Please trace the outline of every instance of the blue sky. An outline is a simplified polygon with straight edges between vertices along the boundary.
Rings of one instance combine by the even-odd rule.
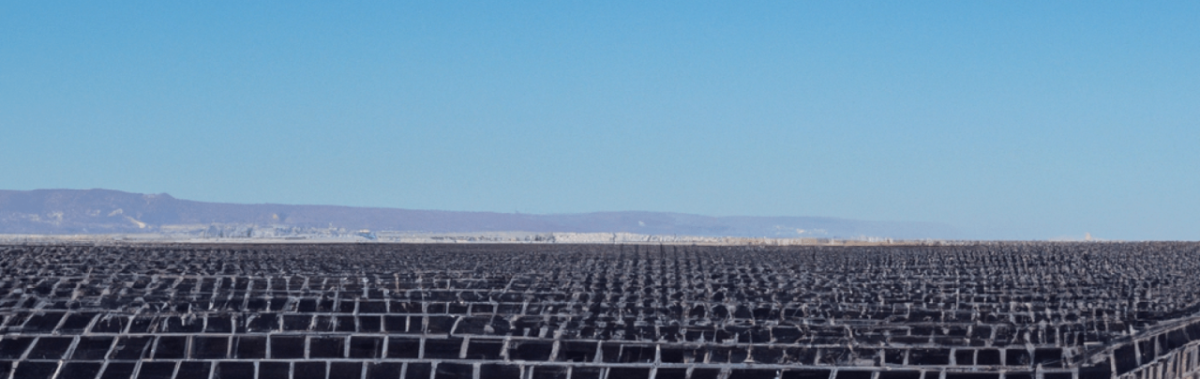
[[[955,226],[974,238],[1037,239],[1090,234],[1109,239],[1200,239],[1200,3],[958,1],[936,2],[525,2],[352,2],[335,6],[308,2],[2,2],[0,6],[0,185],[2,189],[105,188],[207,201],[293,203],[538,213],[640,210],[722,215],[828,216],[860,219],[936,221]]]

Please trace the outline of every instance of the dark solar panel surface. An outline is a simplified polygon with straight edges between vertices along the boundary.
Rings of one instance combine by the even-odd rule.
[[[1049,379],[1106,378],[1128,373],[1196,346],[1200,328],[1193,317],[1200,305],[1200,256],[1196,243],[1092,244],[1012,243],[963,246],[865,247],[751,247],[630,245],[170,245],[0,247],[0,378],[574,378]],[[1174,372],[1193,372],[1198,357],[1183,357]]]

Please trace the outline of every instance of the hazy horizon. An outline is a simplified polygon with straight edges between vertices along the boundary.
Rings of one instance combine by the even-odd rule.
[[[961,232],[945,224],[896,221],[879,221],[821,217],[792,217],[712,216],[677,213],[630,211],[547,214],[475,212],[334,206],[324,205],[214,203],[175,198],[167,194],[141,194],[102,189],[78,190],[47,189],[31,191],[0,190],[0,234],[72,235],[77,234],[152,234],[198,238],[215,235],[239,235],[258,238],[294,237],[307,239],[316,236],[337,237],[356,232],[451,233],[521,232],[536,233],[627,233],[650,236],[678,236],[795,239],[899,239],[903,240],[962,239]]]

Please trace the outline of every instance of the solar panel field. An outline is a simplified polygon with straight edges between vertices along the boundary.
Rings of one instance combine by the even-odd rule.
[[[994,243],[947,246],[772,247],[752,246],[471,244],[24,245],[0,246],[0,378],[321,378],[583,378],[1002,379],[1200,378],[1200,243],[1156,243]]]

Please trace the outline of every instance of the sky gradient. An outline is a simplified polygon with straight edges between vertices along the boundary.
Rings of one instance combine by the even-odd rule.
[[[527,2],[519,5],[475,2],[354,2],[337,6],[309,2],[2,2],[0,10],[0,189],[105,188],[216,202],[321,204],[451,210],[545,213],[638,210],[714,215],[811,216],[944,222],[976,239],[1039,239],[1091,235],[1107,239],[1200,240],[1200,2],[1108,3],[1088,2],[723,2]]]

